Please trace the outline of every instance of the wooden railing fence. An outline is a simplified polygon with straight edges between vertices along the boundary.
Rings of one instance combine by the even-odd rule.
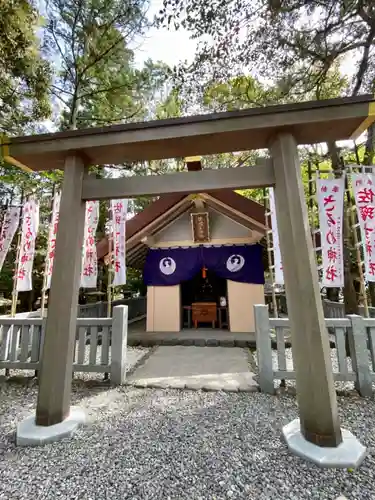
[[[356,388],[362,396],[373,396],[373,383],[375,383],[375,318],[367,318],[357,315],[350,315],[343,318],[326,318],[327,333],[332,332],[336,350],[333,359],[333,372],[334,380],[344,382],[353,381]],[[289,318],[270,318],[267,305],[254,305],[256,328],[256,349],[259,377],[259,384],[262,391],[269,393],[275,393],[275,380],[295,380],[296,376],[291,355],[286,357],[286,344],[293,346],[290,334]],[[346,354],[346,335],[349,342],[350,358]],[[272,347],[273,339],[276,349]],[[333,349],[330,350],[333,356]]]

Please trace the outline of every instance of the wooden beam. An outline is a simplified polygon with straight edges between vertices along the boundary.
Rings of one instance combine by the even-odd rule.
[[[314,254],[303,187],[297,144],[293,136],[289,134],[280,134],[271,145],[271,151],[275,163],[276,185],[275,192],[276,212],[279,229],[280,248],[284,272],[286,293],[293,349],[293,358],[298,390],[297,398],[300,414],[301,431],[306,440],[321,447],[337,447],[342,441],[330,355],[330,347],[324,317],[316,264]]]
[[[9,139],[9,156],[34,170],[48,170],[64,168],[65,157],[73,153],[77,155],[85,154],[92,165],[117,164],[133,161],[143,161],[167,158],[182,157],[267,148],[271,139],[281,132],[292,132],[299,144],[307,144],[348,139],[358,127],[368,126],[375,117],[368,107],[374,100],[372,95],[254,108],[230,112],[110,126],[14,138]]]
[[[68,416],[70,409],[70,402],[73,356],[75,345],[78,296],[79,291],[85,218],[85,205],[80,198],[85,169],[83,162],[79,157],[72,156],[67,158],[61,197],[59,220],[59,228],[56,241],[56,249],[49,301],[45,337],[43,349],[36,416],[36,425],[48,426],[60,423]]]
[[[145,245],[149,247],[153,246],[155,243],[155,237],[154,239],[153,235],[149,235],[142,238],[141,242]]]
[[[270,160],[265,165],[259,166],[202,170],[197,172],[186,172],[157,176],[137,176],[112,179],[104,179],[86,178],[83,183],[82,194],[82,200],[98,200],[122,198],[133,198],[141,196],[152,196],[165,194],[186,193],[197,193],[225,189],[236,189],[257,188],[275,185],[275,180],[272,161]]]

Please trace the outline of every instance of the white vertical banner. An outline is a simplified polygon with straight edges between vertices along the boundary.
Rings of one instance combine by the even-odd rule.
[[[372,174],[352,174],[351,177],[353,190],[357,211],[360,228],[364,254],[365,272],[366,281],[375,282],[375,200],[374,187],[375,179]]]
[[[17,278],[16,288],[17,292],[28,291],[32,290],[32,272],[35,253],[35,244],[39,226],[39,203],[35,200],[31,199],[24,204],[22,216],[22,226],[21,245],[19,251],[16,280]]]
[[[97,277],[98,273],[97,268],[97,262],[96,239],[95,237],[99,218],[99,201],[88,201],[86,205],[85,226],[84,237],[81,279],[81,287],[86,288],[96,288],[97,284]]]
[[[269,189],[269,207],[271,220],[272,232],[273,249],[274,261],[274,278],[275,284],[280,285],[284,285],[284,277],[281,256],[279,241],[279,237],[277,221],[275,203],[274,190],[271,186]]]
[[[126,284],[126,224],[128,204],[128,199],[123,199],[121,200],[111,200],[112,225],[113,233],[113,255],[114,277],[112,285],[117,286]]]
[[[7,254],[19,224],[20,212],[20,207],[9,207],[5,214],[0,233],[0,273],[2,268]]]
[[[322,257],[322,274],[321,285],[324,287],[344,287],[344,281],[343,237],[343,213],[344,205],[345,177],[335,179],[324,179],[318,178],[316,182],[317,196],[321,239]]]
[[[55,251],[56,241],[58,226],[60,205],[60,200],[61,196],[60,193],[56,193],[54,198],[53,205],[51,224],[49,230],[49,234],[46,260],[46,289],[49,289],[51,285],[51,280],[55,255]]]

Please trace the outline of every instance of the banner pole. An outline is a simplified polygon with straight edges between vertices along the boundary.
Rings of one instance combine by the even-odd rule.
[[[44,264],[43,279],[43,284],[41,300],[41,317],[44,319],[47,288],[48,259],[48,255],[50,251],[51,235],[51,231],[49,231],[47,245],[47,253]],[[56,193],[56,184],[54,183],[52,187],[51,196],[51,200],[49,222],[50,226],[53,222],[53,210]]]
[[[11,318],[15,317],[17,308],[18,295],[17,288],[17,281],[19,265],[20,247],[21,243],[22,231],[23,211],[24,197],[25,199],[24,192],[22,189],[21,194],[20,206],[21,204],[20,213],[19,224],[17,236],[17,242],[16,253],[15,266],[13,276],[12,302],[11,311]]]
[[[19,266],[20,247],[21,243],[22,233],[23,209],[24,197],[24,192],[22,189],[21,196],[21,202],[20,215],[19,219],[18,228],[16,252],[15,265],[13,275],[12,301],[11,308],[11,318],[14,318],[16,315],[18,296],[17,287],[17,281]],[[5,377],[9,377],[10,373],[10,369],[8,367],[5,371]]]
[[[111,254],[112,250],[113,221],[111,210],[111,199],[108,202],[109,225],[108,242],[108,260],[107,283],[107,317],[109,318],[111,317],[112,301],[112,258]],[[104,375],[104,379],[106,382],[109,378],[109,373],[105,371]]]
[[[271,281],[271,290],[273,309],[273,314],[274,318],[278,318],[278,308],[275,290],[274,276],[272,264],[272,253],[270,241],[270,230],[269,223],[270,211],[270,207],[268,202],[269,198],[267,196],[266,191],[266,187],[263,190],[263,196],[265,211],[266,235],[267,252],[269,272],[270,277]]]
[[[109,201],[108,209],[109,217],[110,224],[109,224],[108,247],[108,258],[109,256],[108,264],[107,299],[107,317],[111,317],[112,310],[112,291],[113,293],[112,285],[113,263],[111,254],[113,249],[113,215],[111,211],[111,201]]]

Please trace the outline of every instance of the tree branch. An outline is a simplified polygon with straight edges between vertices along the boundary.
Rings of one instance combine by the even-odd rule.
[[[61,88],[53,84],[51,84],[51,88],[59,92],[68,94],[72,96],[74,95],[73,93],[67,90]]]
[[[67,70],[70,74],[73,80],[74,80],[74,76],[72,72],[71,67],[60,45],[55,32],[54,30],[53,23],[51,23],[49,29],[49,30],[52,35],[57,47],[59,52],[65,63]]]
[[[87,117],[83,117],[88,121],[92,121],[100,123],[111,124],[109,123],[123,122],[128,120],[134,117],[135,116],[142,110],[142,106],[141,106],[129,115],[125,116],[125,117],[122,115],[112,119],[102,118],[93,116]]]
[[[91,97],[100,93],[109,92],[110,92],[121,89],[122,88],[132,88],[132,85],[128,83],[121,85],[107,88],[96,90],[89,92],[85,93],[78,98],[83,99],[89,97]]]
[[[59,99],[62,103],[68,107],[69,107],[69,103],[64,99],[61,96],[61,95],[52,89],[51,91],[53,95]]]
[[[122,36],[109,47],[104,51],[96,57],[85,66],[80,73],[79,78],[83,78],[82,77],[87,71],[101,60],[107,55],[118,45],[125,40]]]
[[[74,19],[71,32],[72,33],[71,44],[70,43],[73,60],[75,69],[77,66],[76,62],[77,62],[75,50],[75,46],[76,34],[77,30],[76,29],[78,22],[79,17],[81,13],[83,4],[83,0],[78,0],[78,6]]]
[[[369,56],[371,47],[373,43],[375,35],[375,24],[371,29],[369,34],[364,45],[364,49],[362,59],[356,77],[356,83],[352,93],[352,95],[357,95],[362,85],[364,76],[368,68]]]

